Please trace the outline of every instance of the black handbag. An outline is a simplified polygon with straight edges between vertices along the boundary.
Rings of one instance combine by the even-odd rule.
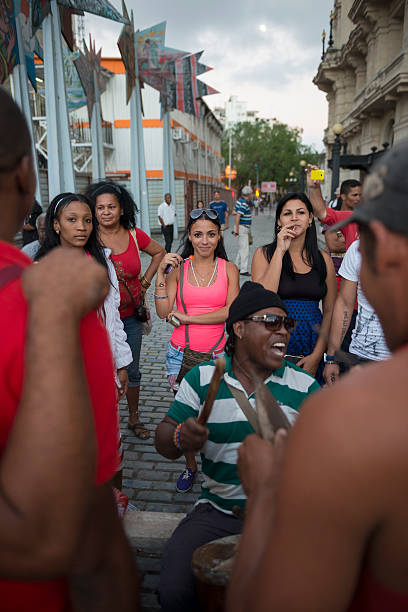
[[[210,350],[205,352],[197,351],[192,350],[189,346],[189,339],[188,324],[185,324],[185,345],[182,362],[176,381],[179,384],[184,377],[191,369],[197,365],[211,360],[214,351],[221,342],[223,340],[225,332],[223,331],[220,338]],[[184,262],[183,262],[180,269],[180,298],[185,314],[187,314],[187,312],[183,297],[184,271]]]

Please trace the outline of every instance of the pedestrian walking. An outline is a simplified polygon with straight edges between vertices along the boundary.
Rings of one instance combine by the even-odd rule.
[[[250,186],[246,186],[241,190],[241,195],[238,199],[235,206],[235,227],[233,233],[238,239],[239,243],[238,248],[238,253],[235,262],[239,269],[242,276],[250,276],[249,269],[249,250],[251,235],[251,228],[252,222],[250,202],[253,191]]]
[[[158,216],[159,222],[161,226],[161,231],[164,237],[165,241],[165,249],[167,253],[171,252],[172,245],[174,232],[174,223],[176,215],[176,211],[175,207],[172,202],[172,197],[170,193],[166,193],[163,201],[158,208]]]
[[[299,322],[288,347],[288,354],[299,366],[316,377],[320,384],[324,383],[322,375],[324,366],[323,357],[325,351],[337,289],[333,263],[328,253],[318,250],[316,231],[311,203],[305,194],[300,192],[286,195],[278,204],[275,223],[275,236],[274,241],[256,250],[252,264],[252,280],[262,283],[265,288],[276,291],[285,302],[289,314]],[[323,314],[318,306],[321,300],[323,305]]]
[[[215,190],[213,196],[214,198],[210,204],[209,208],[217,211],[220,220],[221,226],[221,235],[224,239],[224,231],[229,228],[228,220],[229,218],[228,207],[225,201],[221,199],[220,192],[217,190]]]
[[[142,327],[147,315],[144,305],[144,296],[156,272],[164,253],[164,248],[136,226],[135,214],[136,206],[128,191],[123,187],[109,181],[102,181],[90,185],[86,192],[98,222],[98,234],[102,245],[111,250],[110,258],[114,266],[119,283],[120,297],[119,311],[131,350],[133,359],[128,368],[129,386],[126,394],[129,412],[128,427],[136,436],[144,440],[150,436],[149,432],[139,420],[139,399],[141,379],[139,363],[142,340]],[[143,275],[141,272],[140,251],[147,253],[152,259]]]
[[[156,280],[155,295],[156,312],[161,319],[167,318],[174,323],[179,324],[173,331],[167,350],[166,362],[167,378],[173,391],[177,392],[182,377],[195,363],[222,355],[224,351],[225,337],[224,323],[228,315],[229,306],[239,292],[239,279],[237,267],[228,261],[220,231],[220,221],[216,211],[209,209],[194,209],[190,215],[181,255],[172,253],[165,255],[159,267]],[[178,479],[176,488],[180,492],[188,491],[192,487],[197,470],[197,466],[194,453],[186,454],[186,467]],[[172,266],[172,270],[165,276],[166,266]],[[176,299],[176,309],[173,307]]]

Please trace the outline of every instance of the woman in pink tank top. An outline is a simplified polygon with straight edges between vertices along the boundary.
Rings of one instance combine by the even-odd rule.
[[[155,305],[158,316],[163,319],[175,317],[181,325],[174,329],[167,349],[166,364],[167,378],[175,394],[178,387],[177,380],[186,346],[195,351],[212,353],[214,357],[223,353],[225,342],[224,324],[228,315],[229,307],[239,292],[239,273],[237,267],[228,261],[220,231],[220,223],[217,212],[209,209],[194,209],[190,214],[181,255],[170,253],[166,254],[159,267],[155,287]],[[176,488],[180,492],[185,492],[191,489],[197,469],[194,453],[186,453],[186,467],[178,479]],[[166,274],[170,265],[172,269]]]

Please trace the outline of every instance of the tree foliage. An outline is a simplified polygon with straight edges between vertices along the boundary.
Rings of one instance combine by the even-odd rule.
[[[277,181],[279,191],[287,190],[289,185],[291,189],[300,188],[302,169],[299,162],[303,159],[309,163],[318,163],[319,153],[312,147],[302,144],[301,139],[302,131],[297,128],[292,128],[287,125],[276,120],[258,119],[254,123],[242,122],[236,124],[229,130],[225,131],[222,144],[222,154],[228,165],[230,133],[232,140],[232,167],[237,170],[237,177],[234,182],[234,187],[239,188],[251,181],[252,186],[256,184],[258,165],[259,184],[263,181]],[[286,180],[291,172],[297,180],[288,184]]]

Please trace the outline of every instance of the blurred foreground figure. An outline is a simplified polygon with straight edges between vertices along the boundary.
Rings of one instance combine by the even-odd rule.
[[[379,316],[388,346],[394,355],[387,361],[366,366],[343,377],[335,386],[317,393],[305,404],[285,446],[280,435],[274,447],[254,436],[248,436],[240,448],[238,465],[240,477],[248,496],[246,521],[230,587],[227,610],[231,612],[314,611],[312,612],[408,610],[408,530],[406,518],[408,507],[408,413],[407,408],[408,386],[408,194],[408,142],[397,146],[381,159],[364,186],[363,202],[344,223],[357,223],[360,235],[362,260],[360,278],[364,294]]]
[[[137,610],[138,589],[131,554],[118,518],[114,498],[107,483],[117,468],[117,428],[112,357],[105,331],[94,310],[103,300],[109,288],[106,272],[96,262],[75,253],[59,250],[32,267],[30,259],[10,244],[29,211],[34,197],[35,181],[29,133],[20,110],[4,90],[0,89],[0,293],[0,334],[3,342],[0,357],[0,604],[1,612],[62,612],[72,608],[76,611]]]

